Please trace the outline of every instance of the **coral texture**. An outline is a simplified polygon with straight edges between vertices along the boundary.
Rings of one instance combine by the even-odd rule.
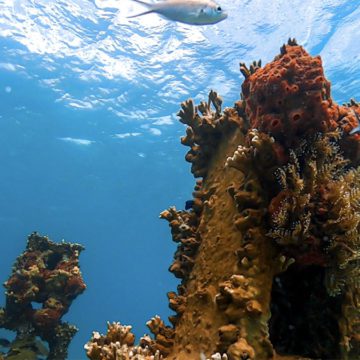
[[[0,310],[0,327],[16,332],[16,338],[13,342],[8,344],[9,350],[5,357],[7,359],[37,359],[37,355],[46,352],[48,360],[54,359],[59,360],[67,358],[67,349],[77,330],[75,326],[61,321],[62,316],[68,311],[73,300],[86,289],[79,267],[79,254],[84,249],[81,245],[62,242],[58,244],[53,242],[48,238],[33,232],[28,238],[26,251],[17,258],[11,275],[4,285],[6,289],[6,306]],[[45,352],[44,347],[38,337],[47,342],[49,350]]]
[[[186,157],[197,180],[192,200],[186,210],[167,209],[159,217],[168,220],[173,240],[178,245],[170,271],[181,280],[176,292],[168,292],[169,307],[176,312],[169,319],[174,329],[167,328],[159,319],[154,322],[152,332],[157,336],[146,344],[141,340],[144,349],[151,349],[151,357],[158,353],[165,358],[176,360],[218,359],[241,360],[292,359],[360,359],[360,268],[360,170],[358,166],[360,159],[358,125],[360,106],[355,100],[339,107],[331,98],[330,83],[325,77],[320,57],[312,57],[291,38],[271,63],[261,67],[261,62],[254,62],[248,67],[240,63],[240,70],[245,77],[240,100],[231,108],[221,109],[222,101],[217,92],[211,91],[208,100],[196,106],[191,99],[181,104],[180,121],[188,126],[181,142],[190,148]],[[161,331],[154,331],[157,323],[161,324],[166,346],[161,346]],[[128,353],[128,358],[135,359],[134,352]],[[95,360],[108,357],[89,357]]]
[[[101,335],[97,332],[94,332],[92,338],[85,346],[87,356],[92,360],[117,360],[119,359],[128,360],[132,359],[137,360],[161,360],[168,354],[173,344],[173,329],[165,325],[157,315],[146,324],[155,337],[154,341],[150,336],[145,335],[141,338],[138,346],[134,346],[135,337],[131,330],[132,326],[125,326],[118,323],[108,323],[107,335]]]
[[[148,346],[134,346],[135,335],[131,331],[131,326],[123,326],[119,323],[108,323],[107,335],[101,335],[97,332],[94,332],[90,341],[85,345],[85,349],[89,358],[93,360],[111,360],[122,359],[126,360],[134,358],[141,360],[149,359],[154,360],[163,359],[158,350],[153,356],[152,352]],[[142,341],[146,342],[145,337]],[[148,342],[152,342],[150,338]]]

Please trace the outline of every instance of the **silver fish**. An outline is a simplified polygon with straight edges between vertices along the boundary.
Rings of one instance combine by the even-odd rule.
[[[128,16],[131,18],[151,13],[156,13],[166,18],[171,20],[193,25],[205,25],[217,23],[227,18],[227,14],[214,0],[167,0],[154,3],[150,3],[140,0],[131,0],[146,6],[148,10],[139,14]]]

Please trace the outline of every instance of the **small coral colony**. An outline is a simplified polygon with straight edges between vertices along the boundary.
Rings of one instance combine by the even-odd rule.
[[[273,61],[263,67],[256,61],[249,66],[240,63],[240,70],[245,79],[242,85],[241,98],[233,107],[222,109],[222,99],[212,90],[207,100],[196,106],[191,99],[183,102],[178,116],[187,129],[181,143],[190,148],[186,156],[196,181],[192,200],[188,202],[185,211],[171,207],[159,216],[169,222],[173,241],[178,244],[170,270],[181,281],[176,290],[168,293],[169,305],[175,314],[169,317],[170,327],[157,316],[146,323],[154,336],[144,335],[137,344],[129,326],[109,322],[106,335],[95,332],[85,347],[87,357],[92,360],[149,359],[203,360],[210,359],[229,360],[302,359],[360,359],[359,269],[360,243],[360,136],[356,130],[360,114],[360,104],[353,100],[341,106],[332,101],[329,81],[325,78],[320,57],[312,57],[291,38]],[[74,326],[61,321],[72,302],[85,288],[78,265],[78,256],[83,248],[79,244],[55,243],[35,233],[29,237],[26,251],[17,259],[10,277],[6,284],[6,306],[0,310],[0,325],[17,333],[13,342],[2,339],[3,359],[66,359],[68,346],[76,330]]]

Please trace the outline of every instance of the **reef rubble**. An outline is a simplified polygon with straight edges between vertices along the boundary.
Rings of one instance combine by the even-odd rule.
[[[66,360],[68,355],[68,347],[77,330],[75,326],[61,320],[62,316],[68,312],[73,300],[85,290],[86,286],[82,278],[79,266],[79,255],[84,248],[79,244],[62,242],[57,244],[46,237],[34,232],[28,238],[26,250],[17,258],[9,278],[4,284],[6,291],[6,304],[4,308],[0,308],[0,327],[17,333],[13,341],[1,339],[2,348],[6,349],[5,353],[0,353],[0,359],[13,360],[35,360],[39,359],[56,360]]]
[[[326,79],[320,57],[310,55],[291,38],[273,61],[262,67],[260,62],[254,62],[248,67],[240,63],[240,70],[245,79],[242,85],[241,97],[232,108],[222,109],[222,98],[214,91],[210,92],[208,101],[196,106],[191,99],[181,104],[180,121],[188,127],[181,143],[191,148],[186,155],[196,182],[190,209],[177,211],[173,206],[159,215],[169,222],[173,241],[178,245],[170,271],[181,280],[176,292],[168,292],[169,306],[176,313],[168,319],[173,326],[166,326],[157,316],[147,323],[154,337],[144,336],[136,347],[129,327],[109,323],[106,336],[95,333],[85,347],[90,360],[144,359],[202,360],[331,359],[360,359],[360,236],[360,134],[350,132],[359,124],[360,106],[355,100],[341,106],[332,101],[330,82]]]

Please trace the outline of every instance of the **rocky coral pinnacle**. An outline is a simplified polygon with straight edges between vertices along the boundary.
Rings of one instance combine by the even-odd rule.
[[[241,63],[241,71],[245,77],[241,97],[232,108],[223,109],[219,95],[211,91],[208,101],[195,105],[191,99],[183,102],[179,113],[180,121],[188,126],[181,142],[190,148],[186,158],[197,181],[190,206],[187,210],[167,209],[160,216],[169,222],[172,238],[178,245],[170,271],[181,280],[177,290],[168,293],[169,307],[176,312],[170,318],[173,328],[168,327],[156,317],[148,323],[156,338],[146,337],[140,340],[140,348],[132,346],[125,351],[121,342],[114,343],[96,334],[87,346],[89,359],[100,360],[102,352],[111,349],[125,359],[152,359],[162,357],[171,360],[200,360],[335,359],[349,360],[360,358],[360,285],[359,281],[360,177],[360,135],[350,133],[357,125],[356,117],[360,112],[358,104],[353,100],[343,106],[337,105],[331,97],[330,82],[326,79],[320,56],[312,57],[293,39],[289,39],[272,62],[262,67],[260,62],[254,62],[248,67]],[[105,359],[116,360],[115,354]]]
[[[48,360],[59,360],[66,359],[68,347],[77,330],[75,326],[61,321],[62,316],[67,313],[73,300],[85,290],[86,286],[82,278],[79,266],[79,256],[84,247],[79,244],[62,242],[57,244],[46,237],[34,232],[28,238],[26,250],[18,257],[13,267],[12,273],[4,285],[6,289],[6,306],[0,312],[0,327],[17,332],[15,340],[9,344],[6,359],[12,359],[15,353],[25,359],[37,358],[37,355],[43,355],[41,349],[45,347],[37,337],[48,343],[49,351],[46,350]],[[34,308],[34,303],[42,304],[39,308]]]

